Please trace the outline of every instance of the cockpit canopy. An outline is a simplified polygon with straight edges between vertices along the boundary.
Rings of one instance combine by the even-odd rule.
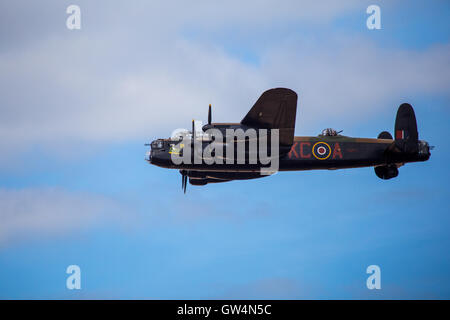
[[[158,139],[159,140],[154,140],[151,144],[151,148],[154,149],[159,149],[163,148],[164,144],[162,140]]]

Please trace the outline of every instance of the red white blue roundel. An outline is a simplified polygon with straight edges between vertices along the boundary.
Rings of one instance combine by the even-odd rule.
[[[323,142],[318,142],[313,145],[312,152],[315,158],[320,159],[318,160],[323,160],[327,159],[330,155],[331,153],[331,149],[329,145],[327,143]]]

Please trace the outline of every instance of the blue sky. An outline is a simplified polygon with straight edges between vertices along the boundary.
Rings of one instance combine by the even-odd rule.
[[[449,2],[392,1],[304,2],[299,1],[246,3],[231,1],[218,8],[208,2],[182,3],[134,2],[131,6],[125,3],[77,1],[82,13],[82,30],[68,31],[65,26],[67,2],[38,1],[32,4],[22,1],[4,1],[0,6],[0,84],[0,145],[3,151],[0,166],[0,298],[63,299],[135,298],[190,299],[242,298],[293,299],[409,299],[450,298],[449,172],[450,151],[448,145],[450,58]],[[348,170],[281,173],[264,179],[195,187],[189,185],[187,195],[182,195],[180,173],[151,166],[144,161],[145,143],[157,137],[168,137],[174,128],[189,126],[191,118],[206,120],[208,103],[213,103],[213,121],[239,121],[264,90],[281,85],[294,89],[299,95],[296,135],[316,135],[325,127],[334,127],[351,136],[375,137],[384,129],[392,132],[397,106],[406,101],[415,107],[420,137],[436,147],[429,162],[405,165],[396,179],[381,182],[370,168]],[[66,290],[66,267],[73,264],[81,266],[82,290]],[[382,30],[366,29],[366,6],[376,3],[380,6]],[[381,290],[366,289],[366,267],[372,264],[381,266]]]

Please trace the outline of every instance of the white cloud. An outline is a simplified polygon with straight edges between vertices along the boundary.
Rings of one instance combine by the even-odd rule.
[[[83,193],[75,193],[57,189],[46,188],[48,189],[22,189],[16,190],[0,189],[0,247],[9,243],[26,239],[38,239],[49,236],[65,236],[79,232],[94,226],[98,227],[107,223],[119,221],[121,215],[117,203],[103,196],[94,195]]]
[[[291,85],[299,94],[300,123],[306,127],[315,126],[324,119],[341,123],[363,118],[367,121],[375,114],[391,109],[393,119],[397,108],[402,102],[411,102],[417,95],[438,94],[448,94],[447,85],[450,81],[450,45],[435,46],[420,52],[399,49],[379,48],[365,38],[350,39],[347,35],[330,39],[326,44],[319,42],[307,42],[296,39],[289,39],[284,45],[269,52],[264,56],[263,69],[266,77],[274,80],[273,84]]]
[[[323,117],[368,117],[383,108],[395,110],[397,104],[413,94],[446,94],[449,79],[449,46],[436,47],[420,52],[375,47],[371,40],[336,34],[311,42],[289,35],[275,39],[264,39],[265,28],[258,30],[262,25],[279,26],[288,21],[308,21],[316,23],[327,23],[336,17],[361,6],[359,2],[346,2],[345,6],[334,1],[326,3],[288,1],[282,4],[269,1],[251,3],[229,2],[216,6],[207,1],[181,4],[136,2],[132,5],[118,4],[111,7],[80,2],[83,17],[81,32],[64,30],[64,23],[56,32],[54,24],[45,29],[37,41],[22,34],[32,32],[33,28],[16,31],[25,41],[22,46],[9,48],[0,52],[0,144],[6,157],[17,155],[27,145],[48,146],[60,154],[63,141],[67,145],[74,143],[108,143],[133,139],[148,140],[151,136],[164,134],[169,135],[172,129],[189,125],[192,118],[205,119],[208,104],[213,103],[213,120],[218,121],[239,121],[262,92],[270,87],[283,86],[295,89],[299,94],[298,132],[305,134],[310,127],[320,128]],[[261,59],[259,64],[249,64],[230,55],[221,44],[211,40],[183,37],[183,29],[202,28],[212,32],[226,29],[232,25],[233,30],[245,29],[274,45],[258,54]],[[54,10],[48,20],[55,21]],[[37,23],[47,20],[45,14]]]

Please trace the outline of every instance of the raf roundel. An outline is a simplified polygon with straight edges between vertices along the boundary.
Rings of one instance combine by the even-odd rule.
[[[312,152],[315,158],[321,160],[326,160],[331,154],[331,149],[329,145],[327,143],[323,142],[318,142],[313,146],[312,151]]]

